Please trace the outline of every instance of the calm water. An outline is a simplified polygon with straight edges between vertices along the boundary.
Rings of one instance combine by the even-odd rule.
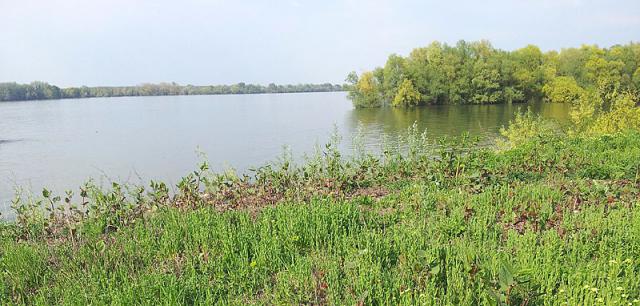
[[[507,105],[479,106],[439,106],[408,109],[353,109],[344,92],[292,94],[102,98],[69,100],[0,103],[0,212],[9,217],[9,202],[17,185],[38,192],[45,186],[58,192],[68,189],[75,189],[90,177],[99,182],[117,181],[139,183],[157,179],[172,183],[195,168],[200,160],[198,151],[204,152],[214,168],[232,167],[240,171],[272,161],[282,153],[283,145],[288,145],[296,156],[311,151],[317,143],[325,144],[335,125],[343,136],[345,149],[349,147],[349,141],[361,125],[367,145],[377,147],[383,135],[393,136],[404,131],[415,121],[432,136],[455,135],[467,130],[474,135],[493,136],[523,106]],[[566,106],[555,104],[534,105],[534,110],[546,117],[564,121],[568,118]]]

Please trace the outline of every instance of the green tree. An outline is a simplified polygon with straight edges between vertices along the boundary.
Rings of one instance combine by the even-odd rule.
[[[541,96],[544,79],[544,55],[537,46],[529,45],[525,47],[517,50],[512,53],[513,62],[515,63],[515,68],[513,72],[514,83],[517,84],[516,88],[523,93],[523,97],[538,98]]]
[[[383,74],[383,84],[384,96],[387,101],[391,101],[394,97],[399,87],[403,81],[405,77],[405,59],[402,57],[392,53],[389,57],[384,67]]]
[[[501,98],[500,81],[500,76],[499,72],[484,61],[478,61],[474,66],[474,71],[473,78],[471,81],[474,94],[470,101],[476,104],[490,104],[499,102]]]

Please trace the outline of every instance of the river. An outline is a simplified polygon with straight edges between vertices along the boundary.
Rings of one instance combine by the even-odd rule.
[[[68,189],[75,189],[91,177],[99,184],[113,181],[135,183],[144,183],[152,179],[173,183],[196,167],[201,159],[200,152],[204,153],[215,169],[233,168],[240,171],[272,161],[283,152],[283,146],[287,145],[296,156],[311,152],[316,144],[325,144],[335,127],[343,137],[343,149],[348,149],[354,134],[361,132],[368,147],[377,148],[384,134],[390,139],[403,132],[415,122],[431,136],[460,135],[464,130],[473,135],[491,137],[496,136],[500,127],[507,124],[524,105],[487,105],[429,106],[406,109],[354,109],[344,92],[320,93],[197,96],[128,97],[14,102],[0,103],[0,211],[6,217],[11,215],[9,204],[17,185],[38,194],[44,186],[58,193]],[[532,104],[532,110],[548,118],[566,122],[568,115],[566,104]]]

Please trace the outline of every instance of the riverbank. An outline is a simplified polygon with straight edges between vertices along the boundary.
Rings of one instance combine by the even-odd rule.
[[[206,163],[178,184],[178,195],[170,198],[166,184],[152,182],[149,188],[115,185],[108,191],[87,184],[76,196],[43,193],[47,219],[35,205],[20,206],[16,223],[0,225],[0,303],[80,304],[85,303],[153,304],[160,299],[168,304],[454,304],[469,305],[500,301],[512,305],[531,305],[543,301],[553,304],[590,305],[600,302],[613,305],[638,303],[640,288],[640,134],[630,133],[590,138],[547,137],[534,139],[511,150],[499,152],[475,146],[469,138],[450,139],[435,147],[425,136],[414,131],[405,136],[408,147],[401,151],[391,148],[381,157],[361,153],[352,158],[344,158],[332,143],[297,167],[285,155],[279,163],[257,169],[250,178],[210,172]]]

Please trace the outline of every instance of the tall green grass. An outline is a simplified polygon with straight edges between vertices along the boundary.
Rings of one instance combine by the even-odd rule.
[[[41,201],[16,200],[17,221],[0,225],[0,304],[246,304],[483,305],[640,305],[640,134],[631,133],[595,138],[536,138],[503,153],[476,147],[468,136],[433,144],[414,130],[407,135],[407,149],[383,151],[382,157],[363,153],[354,158],[343,157],[332,142],[301,166],[288,159],[255,170],[252,176],[211,173],[206,164],[179,183],[177,195],[170,195],[165,184],[153,182],[149,188],[114,185],[108,191],[88,184],[76,195],[56,196],[46,191]]]

